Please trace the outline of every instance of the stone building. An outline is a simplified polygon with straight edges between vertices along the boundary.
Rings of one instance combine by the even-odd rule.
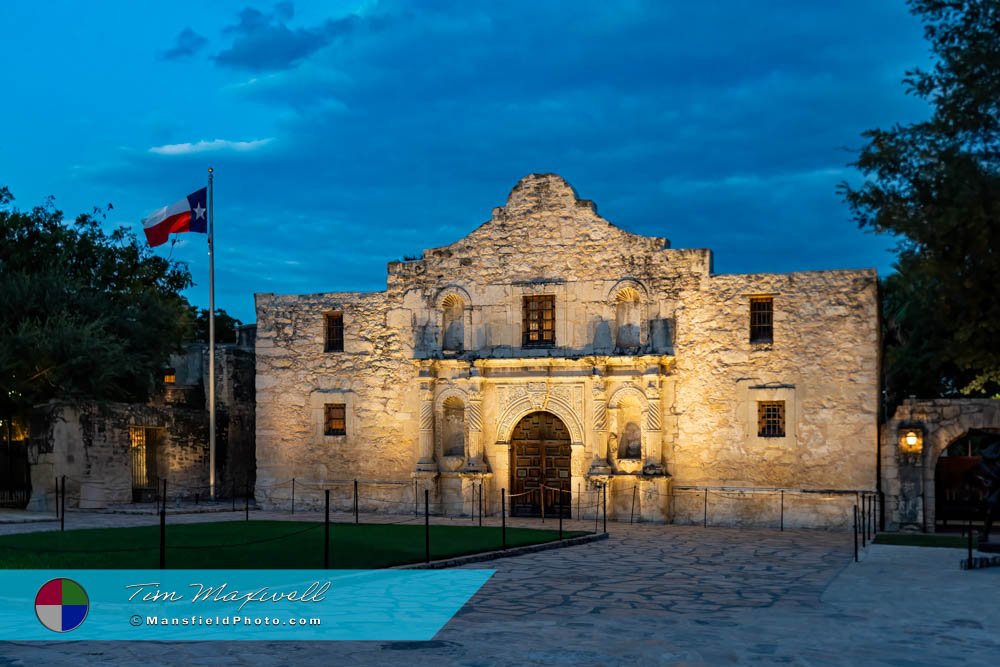
[[[873,269],[737,275],[714,274],[710,249],[672,249],[667,240],[628,233],[605,220],[558,175],[525,176],[487,222],[451,245],[424,251],[420,259],[390,262],[385,292],[336,292],[296,296],[257,294],[257,499],[264,507],[287,506],[290,478],[298,480],[298,502],[317,504],[322,487],[333,488],[336,503],[348,503],[347,480],[360,480],[363,510],[412,512],[428,489],[432,511],[453,515],[472,512],[480,484],[487,511],[498,511],[502,489],[516,515],[566,512],[591,517],[606,499],[609,517],[738,525],[775,525],[780,510],[787,526],[845,526],[857,492],[876,490],[879,381],[877,282]]]
[[[36,407],[27,444],[30,484],[29,510],[52,511],[55,505],[55,477],[66,477],[67,506],[94,509],[154,500],[166,479],[168,500],[192,500],[209,498],[209,418],[207,410],[208,345],[195,343],[185,353],[171,356],[172,367],[165,370],[163,391],[144,404],[107,402],[68,403],[56,401]],[[253,338],[254,326],[241,327],[237,344],[216,345],[216,399],[217,497],[229,498],[234,493],[241,497],[255,485],[254,437],[255,407]]]

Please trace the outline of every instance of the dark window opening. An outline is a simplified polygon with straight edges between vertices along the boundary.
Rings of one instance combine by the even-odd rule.
[[[785,437],[785,401],[759,401],[758,404],[758,437]]]
[[[346,404],[325,404],[325,435],[346,435]]]
[[[773,343],[773,297],[752,297],[750,300],[750,343]]]
[[[334,312],[325,314],[326,330],[325,352],[340,352],[344,351],[344,340],[343,313],[339,312]]]
[[[555,346],[555,297],[551,295],[543,295],[541,296],[525,296],[523,304],[523,329],[522,347],[542,347]]]

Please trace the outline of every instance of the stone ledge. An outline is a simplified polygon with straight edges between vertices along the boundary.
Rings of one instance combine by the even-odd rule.
[[[971,560],[967,558],[960,561],[960,568],[963,570],[978,569],[982,569],[990,567],[1000,567],[1000,556],[982,556],[978,557],[973,557]]]
[[[554,549],[569,547],[608,539],[609,533],[599,533],[538,544],[530,545],[468,555],[422,563],[411,564],[396,566],[389,569],[441,569],[501,558],[512,557]]]

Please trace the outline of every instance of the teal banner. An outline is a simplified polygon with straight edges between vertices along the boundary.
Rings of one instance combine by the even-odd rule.
[[[209,640],[346,640],[419,641],[432,639],[494,573],[490,570],[303,570],[0,570],[0,640],[147,640],[154,641]]]

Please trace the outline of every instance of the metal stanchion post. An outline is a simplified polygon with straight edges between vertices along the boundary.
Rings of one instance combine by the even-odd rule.
[[[483,503],[484,505],[483,496],[483,492],[482,483],[480,483],[479,488],[479,526],[482,527],[483,517]]]
[[[630,525],[633,525],[635,504],[637,491],[637,484],[633,488],[633,492],[631,509],[630,514]]]
[[[704,498],[703,521],[703,527],[707,527],[707,515],[708,493],[708,489],[705,489],[704,494]]]
[[[864,549],[866,546],[866,534],[864,525],[866,521],[865,508],[863,498],[862,503],[859,511],[861,523],[858,527],[860,532],[862,548]]]
[[[598,525],[600,514],[599,504],[596,498],[594,507],[595,509],[595,521],[594,534],[597,534],[598,529]],[[601,492],[599,489],[598,494],[599,499]]]
[[[249,484],[248,480],[245,480],[245,520],[249,522]]]
[[[429,489],[425,489],[425,562],[430,562],[430,543],[429,520]]]
[[[295,510],[295,478],[292,478],[291,483],[292,481],[291,494],[291,513],[294,514]]]
[[[501,489],[501,508],[502,530],[502,548],[506,549],[506,516],[505,512],[506,506],[505,489]]]
[[[875,536],[875,494],[869,494],[869,541],[873,541]]]
[[[62,475],[62,489],[60,501],[60,531],[64,531],[65,525],[66,499],[66,476]]]
[[[784,531],[784,490],[780,490],[780,531]]]
[[[330,493],[329,489],[325,489],[325,511],[324,534],[324,569],[329,569],[330,565],[330,523],[329,519],[330,515]]]
[[[160,569],[166,569],[166,539],[165,535],[166,499],[166,487],[167,483],[165,479],[163,481],[163,496],[160,508],[160,541],[159,564]]]
[[[858,562],[858,509],[857,505],[853,505],[854,525],[853,533],[854,539],[854,558],[855,562]]]
[[[968,521],[968,537],[967,542],[968,560],[967,565],[968,569],[972,569],[973,547],[973,531],[972,520],[971,515]]]
[[[355,524],[359,524],[359,504],[358,485],[358,481],[356,478],[354,481],[354,512]]]
[[[562,489],[560,488],[558,495],[558,501],[557,510],[559,518],[559,540],[563,540],[563,518]]]
[[[603,521],[604,533],[607,534],[607,521],[606,504],[606,500],[607,484],[605,483],[603,490]]]

